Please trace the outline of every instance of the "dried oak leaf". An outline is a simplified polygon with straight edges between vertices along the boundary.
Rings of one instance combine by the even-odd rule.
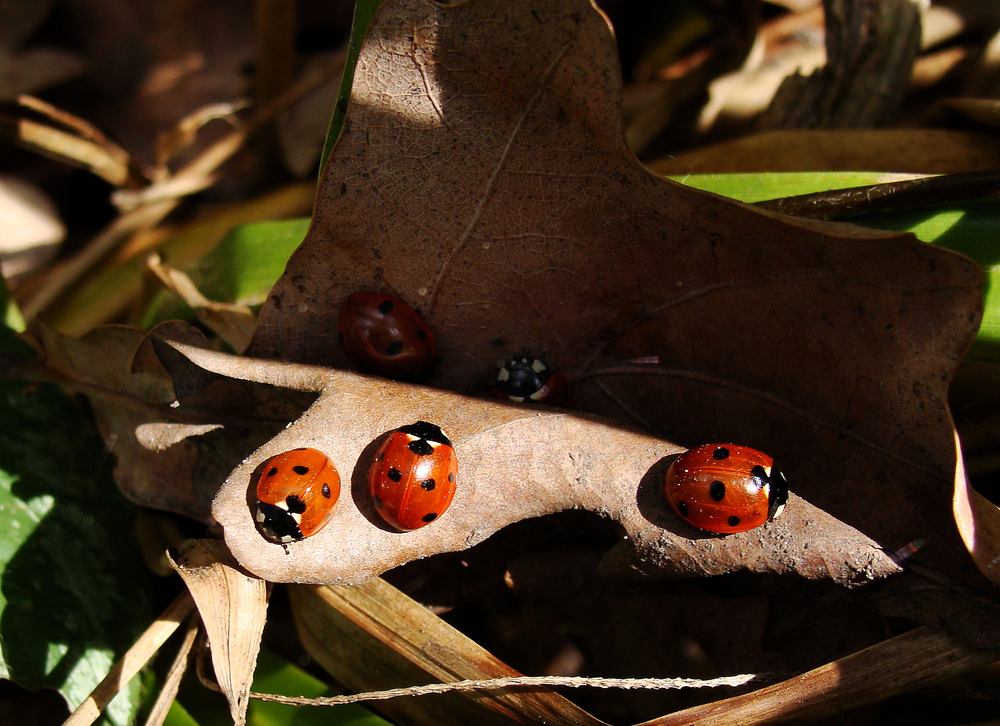
[[[848,586],[899,571],[874,541],[792,494],[784,516],[753,531],[721,538],[697,531],[676,517],[659,492],[665,468],[682,447],[590,417],[549,409],[534,409],[337,370],[242,358],[174,342],[173,346],[201,368],[221,375],[320,393],[308,411],[241,463],[218,491],[211,513],[223,527],[226,544],[242,566],[267,581],[355,585],[416,558],[469,548],[513,522],[575,508],[590,510],[621,524],[628,547],[619,554],[622,566],[654,573],[687,576],[720,574],[743,568],[760,572],[796,572],[811,578],[828,577]],[[434,421],[448,432],[459,459],[458,489],[450,509],[432,525],[409,533],[397,532],[382,521],[367,490],[367,469],[386,432],[421,419]],[[253,516],[256,479],[268,458],[299,446],[323,451],[338,469],[344,483],[336,513],[323,530],[286,548],[268,541],[257,531]],[[805,546],[797,532],[812,534]]]
[[[49,369],[90,398],[98,424],[116,458],[114,474],[118,486],[129,499],[143,506],[177,512],[201,521],[211,521],[210,505],[224,478],[242,459],[297,417],[312,401],[313,395],[223,377],[197,367],[163,341],[162,336],[196,346],[208,346],[205,337],[189,324],[176,322],[161,325],[149,332],[123,326],[104,326],[79,339],[66,338],[40,326],[37,331]]]
[[[638,163],[623,142],[620,115],[620,72],[606,19],[586,0],[467,2],[447,7],[428,0],[388,0],[379,13],[362,50],[343,132],[325,169],[312,227],[263,309],[250,355],[342,367],[347,363],[336,337],[336,309],[347,295],[363,288],[393,292],[421,309],[438,334],[440,358],[428,384],[469,394],[483,392],[502,359],[525,348],[543,352],[576,382],[575,405],[688,445],[726,439],[768,450],[787,469],[794,491],[819,508],[799,517],[798,502],[771,528],[738,540],[699,539],[669,516],[630,526],[660,566],[714,573],[710,550],[739,550],[747,567],[764,568],[780,556],[797,557],[799,571],[845,580],[845,567],[818,553],[842,533],[859,531],[890,552],[922,538],[928,543],[916,556],[983,587],[987,584],[968,558],[950,509],[956,478],[956,447],[944,393],[980,321],[980,271],[963,257],[919,243],[912,237],[779,217],[657,178]],[[548,468],[520,469],[496,448],[506,430],[526,462],[599,458],[605,480],[589,477],[587,491],[605,512],[635,504],[621,493],[669,449],[652,440],[620,451],[625,471],[611,467],[615,435],[599,423],[547,413],[510,412],[519,425],[493,426],[489,444],[475,433],[494,415],[472,398],[427,413],[416,402],[432,394],[385,383],[379,405],[401,413],[344,433],[336,464],[351,469],[358,454],[382,430],[437,412],[471,449],[461,453],[469,487],[482,499],[475,518],[461,508],[423,532],[388,536],[397,552],[367,570],[458,545],[460,522],[470,543],[483,535],[476,523],[539,513],[564,479]],[[320,542],[296,545],[296,557],[266,556],[226,533],[243,565],[263,576],[326,581],[336,567],[317,553]],[[234,498],[250,472],[243,466],[216,503],[236,527]],[[322,400],[353,426],[357,418],[327,390]],[[370,526],[364,540],[340,546],[362,548],[381,536]]]

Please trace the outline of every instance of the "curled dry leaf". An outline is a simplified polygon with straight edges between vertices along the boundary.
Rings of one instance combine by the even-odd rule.
[[[283,388],[255,385],[210,373],[194,365],[160,339],[163,334],[196,346],[207,345],[204,335],[185,323],[166,323],[150,333],[122,326],[100,328],[80,339],[65,338],[42,326],[37,329],[48,367],[61,375],[62,380],[88,395],[94,407],[97,422],[116,458],[115,477],[120,489],[129,499],[143,506],[177,512],[201,521],[209,521],[211,502],[224,478],[241,460],[304,411],[314,396]]]
[[[494,415],[475,399],[455,400],[450,410],[432,403],[436,394],[384,384],[375,400],[356,400],[356,408],[391,407],[398,415],[365,419],[326,390],[317,409],[342,417],[337,443],[317,436],[281,437],[281,445],[323,443],[349,472],[371,438],[395,425],[437,413],[457,436],[469,487],[481,501],[475,519],[462,505],[465,490],[446,519],[417,533],[386,538],[394,562],[440,550],[444,540],[473,542],[504,515],[494,510],[520,507],[524,517],[575,501],[620,518],[639,547],[690,571],[719,572],[714,556],[765,570],[783,557],[815,558],[806,569],[815,575],[826,566],[838,581],[855,579],[818,552],[839,536],[863,534],[879,544],[854,548],[852,571],[868,556],[873,572],[884,572],[877,547],[895,550],[921,538],[928,543],[916,556],[983,587],[987,583],[970,564],[950,507],[957,453],[944,393],[980,319],[980,271],[970,260],[902,236],[783,218],[662,180],[641,167],[621,140],[619,72],[607,20],[586,1],[437,4],[428,0],[389,0],[379,12],[360,57],[344,130],[324,172],[312,227],[262,311],[251,355],[336,366],[348,363],[336,339],[335,313],[345,296],[362,288],[392,292],[418,307],[436,331],[440,357],[429,384],[473,395],[486,389],[499,361],[524,348],[549,352],[549,360],[575,380],[575,405],[688,445],[725,439],[770,452],[788,473],[796,498],[782,520],[741,540],[700,538],[643,509],[647,488],[631,501],[618,489],[650,478],[668,446],[577,417],[511,410],[522,449],[497,449],[484,432],[515,428],[485,423]],[[266,573],[293,576],[293,561],[322,562],[319,542],[297,547],[296,557],[268,557]],[[215,507],[236,528],[236,490],[248,483],[249,463],[236,472]],[[264,573],[265,558],[249,560],[249,545],[226,533],[244,565]],[[531,467],[531,480],[506,455]],[[520,505],[507,489],[532,498]],[[573,478],[595,461],[581,484]]]
[[[189,590],[205,626],[211,650],[214,670],[220,686],[229,703],[234,725],[241,726],[245,723],[250,689],[266,617],[269,591],[267,583],[242,570],[222,543],[212,540],[191,540],[182,548],[174,565]]]
[[[469,548],[512,522],[574,508],[587,509],[619,522],[627,536],[608,561],[611,568],[680,575],[713,575],[744,568],[754,571],[795,572],[811,578],[829,577],[848,586],[899,571],[875,542],[793,494],[783,516],[759,529],[725,538],[691,528],[671,511],[660,493],[666,467],[682,447],[595,418],[548,409],[533,409],[319,367],[245,359],[177,343],[173,346],[201,368],[221,375],[320,392],[319,398],[307,412],[239,465],[218,493],[211,512],[224,529],[225,540],[236,559],[251,572],[273,582],[358,584],[400,564],[433,554]],[[402,534],[386,525],[375,509],[367,488],[367,469],[385,433],[418,420],[434,421],[450,436],[459,460],[458,490],[449,510],[430,526]],[[299,446],[317,449],[328,456],[344,482],[336,513],[319,533],[286,546],[269,542],[258,532],[253,517],[256,480],[265,460]]]

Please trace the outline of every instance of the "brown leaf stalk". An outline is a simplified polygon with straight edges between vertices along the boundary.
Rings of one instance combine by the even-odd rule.
[[[75,256],[54,270],[32,296],[19,302],[25,318],[30,320],[34,318],[81,278],[99,261],[135,233],[153,228],[165,219],[180,203],[179,197],[157,200],[122,214],[92,240]],[[331,75],[342,70],[343,59],[339,56],[330,63],[305,76],[289,90],[254,112],[245,124],[231,132],[207,149],[197,158],[174,175],[171,181],[176,187],[191,190],[202,188],[198,181],[212,176],[217,169],[241,148],[249,136],[279,113],[316,88]]]

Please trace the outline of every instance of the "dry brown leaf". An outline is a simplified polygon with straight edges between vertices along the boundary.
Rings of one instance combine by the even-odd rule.
[[[819,127],[862,128],[884,124],[901,104],[909,84],[914,59],[920,47],[923,4],[909,0],[855,0],[851,3],[824,3],[824,18],[827,64],[809,76],[792,75],[785,79],[768,108],[759,119],[761,128],[815,128]]]
[[[806,131],[773,131],[754,135],[679,154],[651,162],[649,168],[659,174],[670,176],[690,174],[746,172],[843,171],[878,171],[921,174],[943,174],[994,170],[1000,167],[1000,155],[994,134],[934,129],[867,129],[855,130],[831,129]]]
[[[978,493],[969,483],[961,453],[961,442],[956,434],[955,445],[959,453],[954,485],[953,512],[962,539],[980,570],[995,583],[1000,584],[1000,507]]]
[[[0,79],[0,100],[7,102],[24,93],[39,93],[83,75],[87,68],[87,62],[76,53],[61,48],[40,46],[25,49],[17,53],[10,53],[0,47],[0,64],[3,68],[3,73]]]
[[[985,586],[972,569],[950,509],[957,455],[945,395],[952,373],[977,328],[980,316],[979,269],[963,257],[898,236],[778,217],[659,179],[637,163],[622,141],[615,48],[605,20],[584,0],[562,0],[539,8],[524,0],[502,5],[474,1],[446,7],[424,0],[398,0],[383,5],[361,54],[345,129],[327,166],[311,230],[263,309],[251,355],[347,366],[335,334],[337,306],[350,293],[364,288],[391,291],[418,307],[437,331],[440,357],[429,384],[470,394],[486,389],[499,361],[523,348],[550,352],[549,360],[576,380],[576,405],[690,445],[718,440],[737,441],[769,451],[785,465],[798,498],[787,517],[736,546],[733,539],[677,537],[676,521],[644,509],[650,487],[638,489],[639,520],[628,513],[636,501],[609,489],[603,511],[620,515],[641,549],[660,552],[657,563],[726,552],[754,569],[777,554],[807,556],[829,539],[857,529],[891,552],[921,538],[929,542],[917,557]],[[536,461],[599,460],[607,481],[634,484],[666,452],[651,442],[642,456],[623,449],[618,470],[603,428],[567,415],[525,412],[505,444],[498,426],[490,453],[480,448],[484,404],[470,399],[438,414],[470,449],[459,456],[474,471],[514,471],[514,479],[491,477],[499,487],[520,487],[526,478],[498,453],[520,445]],[[356,414],[327,392],[320,408],[363,428],[345,431],[337,442],[313,435],[297,442],[330,444],[338,466],[350,470],[366,443],[420,411],[409,389],[384,385],[399,415]],[[448,519],[417,533],[392,536],[399,550],[423,555],[440,550],[448,528],[467,516],[459,499]],[[227,527],[237,527],[236,490],[248,484],[249,462],[230,481],[216,506]],[[549,464],[532,471],[531,494],[556,487],[567,469]],[[520,502],[497,495],[478,514],[495,523]],[[792,514],[804,499],[842,522]],[[320,561],[318,543],[302,543],[293,559]],[[249,550],[226,534],[236,554],[250,569]],[[909,156],[915,156],[912,138],[894,131]],[[267,562],[292,574],[277,549]],[[478,474],[471,477],[478,498],[485,487]],[[826,561],[820,557],[806,568],[816,574]],[[257,458],[280,449],[274,441]]]
[[[942,101],[943,106],[974,121],[993,127],[1000,126],[1000,102],[994,99],[978,98],[955,98]]]
[[[4,174],[0,178],[0,225],[5,231],[0,243],[0,270],[8,287],[15,287],[17,279],[26,277],[46,264],[55,254],[66,235],[66,228],[53,201],[41,188],[22,178]]]
[[[266,618],[269,590],[267,583],[243,571],[220,542],[213,540],[191,540],[183,547],[174,566],[190,592],[207,631],[216,678],[229,703],[235,726],[244,726],[250,689]]]
[[[243,358],[175,343],[174,347],[203,370],[256,382],[320,392],[319,398],[305,414],[242,462],[218,491],[211,514],[223,526],[226,543],[240,564],[258,576],[274,582],[358,584],[408,561],[434,554],[468,548],[513,522],[575,508],[587,509],[619,522],[627,536],[610,554],[606,566],[612,571],[691,576],[719,574],[743,568],[759,572],[796,572],[810,578],[831,578],[844,585],[860,584],[899,570],[875,542],[793,494],[783,517],[753,531],[720,538],[692,528],[678,519],[660,494],[662,477],[679,446],[605,421],[552,409],[533,409],[335,370]],[[432,420],[448,432],[459,458],[458,491],[449,511],[431,526],[402,534],[383,524],[367,492],[367,469],[384,433],[417,420]],[[323,531],[286,547],[267,541],[257,530],[252,513],[256,473],[271,456],[299,447],[313,447],[328,455],[346,482],[335,515]]]
[[[210,300],[200,292],[187,274],[162,262],[158,254],[153,253],[147,260],[147,267],[167,289],[173,292],[192,308],[200,321],[236,352],[243,352],[249,343],[256,323],[256,317],[247,305],[221,303]]]
[[[99,426],[116,457],[115,477],[120,489],[129,499],[143,506],[177,512],[201,521],[209,521],[211,502],[222,481],[241,460],[304,411],[314,396],[222,378],[196,367],[159,339],[163,335],[195,345],[208,345],[200,331],[184,323],[166,323],[150,333],[121,326],[102,327],[79,339],[64,338],[43,327],[38,328],[48,367],[91,399]]]

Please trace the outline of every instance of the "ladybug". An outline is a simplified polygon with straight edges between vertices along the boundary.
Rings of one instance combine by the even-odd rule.
[[[264,464],[256,484],[256,501],[255,518],[258,529],[269,540],[282,545],[314,535],[326,525],[335,511],[341,488],[340,475],[326,455],[312,448],[299,448],[272,457]]]
[[[718,533],[734,533],[752,529],[778,517],[784,509],[788,495],[787,480],[769,456],[752,448],[730,444],[706,444],[683,453],[671,464],[665,476],[663,487],[664,496],[680,517],[697,528]]]
[[[430,327],[415,310],[402,300],[385,294],[365,291],[352,294],[343,303],[339,311],[338,330],[348,359],[361,370],[370,370],[386,377],[405,380],[415,379],[425,372],[436,359],[435,337]]]
[[[568,401],[570,389],[568,378],[557,372],[538,358],[523,355],[511,359],[498,373],[490,393],[493,398],[508,400],[519,403],[528,402],[541,403],[554,406],[565,406]]]
[[[450,440],[438,426],[424,421],[418,422],[392,431],[377,451],[368,472],[369,491],[376,509],[386,522],[399,530],[408,531],[420,528],[434,521],[449,508],[455,493],[457,474],[457,458]]]

